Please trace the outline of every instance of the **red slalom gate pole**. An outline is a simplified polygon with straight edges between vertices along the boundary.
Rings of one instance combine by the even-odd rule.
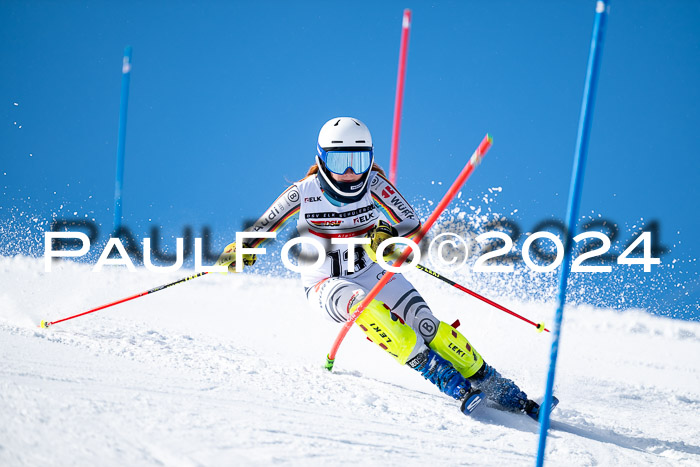
[[[418,245],[447,206],[453,199],[464,183],[481,161],[483,157],[492,145],[492,140],[491,136],[487,134],[481,142],[469,160],[443,198],[421,228],[413,241]],[[356,311],[352,314],[339,333],[333,345],[329,354],[327,355],[325,368],[331,371],[333,367],[335,358],[337,351],[353,323],[395,274],[390,271],[386,271],[379,282],[376,284],[359,305]],[[406,260],[412,251],[411,248],[406,248],[393,266],[400,267]]]
[[[121,299],[78,314],[50,322],[43,320],[41,320],[39,327],[43,328],[47,328],[58,323],[79,317],[116,305],[153,293],[175,285],[207,274],[209,272],[199,272],[201,273],[186,277],[171,283],[155,287],[151,289],[126,298]]]
[[[514,312],[467,288],[443,276],[436,272],[429,269],[422,265],[418,264],[416,267],[420,270],[451,285],[459,290],[464,292],[496,308],[522,320],[536,327],[538,332],[546,331],[547,332],[551,332],[545,326],[545,322],[536,323]]]
[[[411,21],[411,9],[405,9],[403,15],[401,39],[398,70],[394,113],[392,134],[389,179],[392,184],[396,184],[396,178],[398,159],[398,153],[402,108],[405,77],[406,61]]]

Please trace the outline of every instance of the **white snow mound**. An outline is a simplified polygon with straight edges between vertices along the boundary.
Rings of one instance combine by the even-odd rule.
[[[44,330],[37,327],[41,319],[54,321],[186,276],[191,272],[164,275],[141,270],[132,274],[120,268],[94,274],[89,266],[67,262],[55,263],[53,272],[45,273],[42,259],[0,257],[0,465],[420,465],[532,465],[536,454],[539,425],[527,417],[482,406],[471,418],[460,414],[457,403],[443,395],[411,369],[400,366],[354,328],[341,347],[333,374],[321,368],[340,326],[309,310],[299,281],[250,275],[208,275]],[[547,465],[700,465],[700,323],[656,317],[641,311],[619,312],[580,306],[566,309],[555,390],[562,403],[554,413],[547,448]],[[541,399],[544,390],[551,336],[416,271],[409,276],[439,318],[450,323],[459,318],[461,329],[486,360],[535,399]],[[507,302],[502,303],[536,322],[552,320],[553,304]]]

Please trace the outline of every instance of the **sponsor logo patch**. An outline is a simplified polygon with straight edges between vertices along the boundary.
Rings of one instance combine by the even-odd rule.
[[[311,223],[317,226],[337,227],[341,225],[342,221],[338,220],[319,220],[313,221],[312,219]]]
[[[294,203],[298,200],[300,195],[299,194],[298,190],[296,188],[292,190],[287,194],[287,196],[288,200],[293,203]]]
[[[426,357],[425,353],[420,353],[406,363],[408,366],[414,369],[421,365],[421,364],[425,362],[426,358]]]
[[[348,218],[353,217],[370,212],[376,209],[373,204],[349,211],[343,212],[323,212],[305,213],[305,219],[312,219],[335,218]]]
[[[426,336],[432,336],[435,334],[436,330],[434,323],[428,318],[423,318],[419,324],[419,328],[422,334]]]
[[[353,219],[353,223],[356,224],[361,223],[363,224],[372,221],[376,218],[375,214],[377,214],[375,212],[371,212],[365,215],[360,215],[360,216]]]

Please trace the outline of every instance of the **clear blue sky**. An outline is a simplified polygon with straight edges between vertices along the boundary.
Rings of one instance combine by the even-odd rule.
[[[6,232],[2,239],[4,251],[12,251],[24,226],[56,216],[96,219],[102,225],[101,238],[111,229],[122,52],[126,44],[134,47],[128,122],[124,196],[124,223],[142,237],[152,225],[163,226],[166,239],[182,233],[182,225],[213,227],[217,249],[226,244],[245,218],[258,216],[290,182],[301,177],[312,162],[318,128],[332,116],[351,115],[364,120],[373,132],[378,162],[388,165],[402,9],[411,8],[414,14],[408,60],[398,186],[409,199],[437,201],[486,132],[494,135],[494,147],[465,189],[466,196],[479,198],[491,187],[503,187],[493,209],[515,219],[528,232],[540,220],[564,217],[587,57],[594,14],[595,1],[315,2],[30,2],[5,0],[0,5],[0,54],[3,63],[0,84],[0,216]],[[672,249],[662,260],[665,266],[648,276],[632,275],[632,287],[640,287],[639,307],[665,306],[698,316],[699,287],[696,207],[700,174],[700,1],[613,1],[604,48],[581,212],[618,222],[624,243],[641,220],[659,220],[662,244]],[[665,286],[649,291],[651,276],[663,279]]]

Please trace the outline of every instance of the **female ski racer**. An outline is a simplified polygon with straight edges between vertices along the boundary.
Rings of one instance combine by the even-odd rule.
[[[324,257],[318,259],[316,267],[301,274],[301,278],[309,304],[336,322],[345,322],[386,271],[371,260],[361,246],[349,245],[347,239],[369,237],[371,251],[375,251],[382,241],[398,236],[410,238],[418,233],[421,224],[413,209],[374,162],[372,138],[369,130],[360,120],[348,117],[330,119],[320,130],[315,161],[304,178],[288,187],[247,232],[278,232],[292,217],[297,217],[297,228],[301,237],[319,241],[326,252]],[[393,356],[401,364],[405,364],[419,372],[446,394],[460,401],[462,411],[468,415],[485,396],[503,408],[515,412],[522,411],[536,419],[540,407],[514,384],[485,362],[482,357],[459,331],[436,317],[419,293],[402,274],[396,273],[355,322],[371,340]],[[235,272],[236,260],[236,242],[227,245],[216,264]],[[317,256],[316,248],[303,242],[300,258]],[[257,259],[254,254],[243,254],[243,264],[251,267]],[[266,239],[259,238],[243,246],[254,249]]]

